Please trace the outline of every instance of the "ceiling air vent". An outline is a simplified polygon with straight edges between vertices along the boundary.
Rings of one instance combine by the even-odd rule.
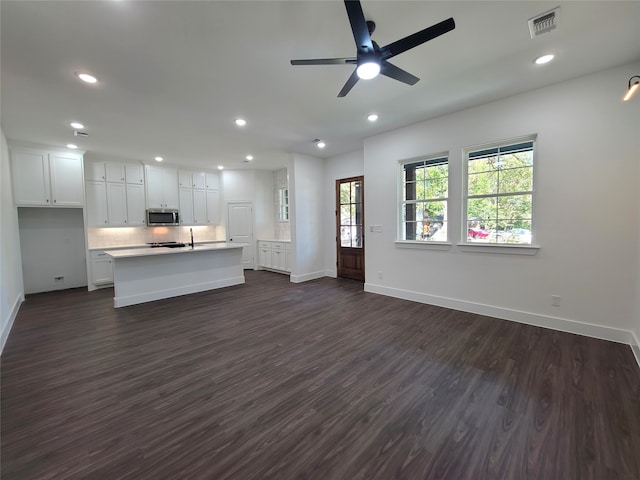
[[[74,136],[79,137],[88,137],[88,133],[80,131],[74,131]]]
[[[532,38],[539,36],[556,28],[559,20],[560,6],[553,9],[528,20],[528,24],[531,37]]]

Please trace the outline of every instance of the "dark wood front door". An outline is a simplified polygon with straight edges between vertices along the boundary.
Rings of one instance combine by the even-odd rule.
[[[336,216],[337,270],[337,276],[364,281],[365,277],[364,262],[364,176],[336,180]]]

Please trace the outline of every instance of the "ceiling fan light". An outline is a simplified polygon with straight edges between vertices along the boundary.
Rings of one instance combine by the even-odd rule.
[[[379,63],[375,62],[367,62],[360,64],[357,68],[357,74],[360,79],[366,80],[374,78],[380,73],[380,67]]]

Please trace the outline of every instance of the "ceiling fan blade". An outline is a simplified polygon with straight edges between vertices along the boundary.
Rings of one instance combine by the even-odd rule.
[[[291,65],[322,65],[345,64],[357,64],[357,58],[329,58],[327,59],[309,59],[295,60],[291,60]]]
[[[359,80],[356,70],[354,70],[350,77],[349,77],[347,81],[340,92],[339,91],[338,97],[343,97],[347,95],[347,94]]]
[[[354,37],[358,53],[370,53],[374,51],[373,45],[361,5],[359,0],[344,0],[345,5]]]
[[[417,46],[425,42],[433,39],[450,31],[455,28],[455,23],[453,18],[450,18],[439,23],[415,33],[383,47],[380,50],[382,57],[386,59],[390,58]]]
[[[394,65],[390,63],[385,60],[381,61],[381,69],[380,73],[386,76],[394,79],[409,85],[413,85],[419,81],[419,78]]]

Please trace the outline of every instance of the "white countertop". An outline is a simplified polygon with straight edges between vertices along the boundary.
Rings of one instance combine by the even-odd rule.
[[[92,247],[88,248],[89,251],[104,251],[111,250],[134,249],[149,248],[148,243],[143,244],[119,245],[112,246]],[[212,240],[208,241],[196,241],[195,244],[196,246],[200,245],[223,244],[227,243],[223,240]]]
[[[241,243],[219,243],[217,244],[195,245],[193,249],[189,246],[176,248],[162,247],[150,248],[141,248],[110,250],[106,250],[105,253],[115,259],[122,258],[138,257],[175,254],[181,254],[199,252],[235,249],[244,247],[247,244]]]

